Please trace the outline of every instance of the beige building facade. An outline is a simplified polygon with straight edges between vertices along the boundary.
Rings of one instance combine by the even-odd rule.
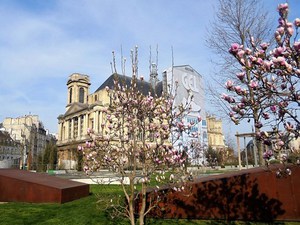
[[[2,128],[0,130],[0,168],[19,168],[21,164],[21,160],[22,146],[20,142],[12,139],[8,132],[1,130]]]
[[[218,119],[214,116],[210,115],[207,115],[206,118],[207,124],[208,142],[208,146],[209,146],[216,150],[223,150],[225,149],[224,136],[222,130],[222,120]]]
[[[76,170],[80,170],[82,165],[82,157],[78,151],[78,145],[85,143],[88,137],[87,129],[92,129],[95,134],[101,133],[104,126],[101,126],[104,120],[103,117],[106,110],[110,103],[110,98],[106,89],[106,87],[113,89],[115,75],[124,85],[130,85],[131,78],[123,75],[115,74],[111,75],[95,92],[90,94],[90,80],[88,75],[75,73],[70,75],[67,84],[67,91],[68,95],[67,99],[66,112],[58,117],[58,139],[57,143],[58,149],[58,167],[62,169]],[[155,85],[155,91],[158,93],[162,93],[162,82],[157,82],[157,74],[152,74],[150,77],[150,82],[143,82],[142,88],[147,95],[152,85]]]
[[[21,151],[21,167],[26,167],[27,169],[36,170],[38,161],[38,156],[44,152],[46,144],[46,131],[42,123],[37,115],[26,115],[16,118],[5,118],[2,124],[4,129],[10,136],[14,141],[18,141],[22,146]]]

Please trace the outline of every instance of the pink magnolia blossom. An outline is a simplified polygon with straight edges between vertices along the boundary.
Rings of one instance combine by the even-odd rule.
[[[237,94],[241,94],[242,92],[242,88],[239,86],[235,86],[234,89]]]
[[[253,36],[250,37],[250,41],[253,47],[254,45],[255,47],[255,41]]]
[[[285,127],[287,131],[292,131],[294,128],[293,124],[289,122],[287,122],[286,124],[285,122]]]
[[[87,131],[88,134],[93,133],[93,130],[90,128],[88,128]]]
[[[278,12],[281,13],[287,13],[288,11],[288,3],[281,3],[283,4],[279,4],[277,8]]]
[[[284,33],[284,27],[281,26],[276,29],[276,31],[279,33],[277,34],[283,35]]]
[[[277,108],[275,105],[271,105],[273,106],[270,106],[271,111],[274,113],[276,112]]]
[[[281,56],[285,50],[285,48],[283,47],[279,47],[275,49],[274,54],[275,57]]]
[[[275,36],[275,40],[278,42],[280,42],[282,37],[277,31],[276,31],[274,35]]]
[[[237,56],[240,58],[242,58],[244,56],[245,52],[244,50],[240,50],[237,52]]]
[[[282,83],[280,87],[281,87],[282,90],[285,90],[287,87],[288,86],[284,83]]]
[[[294,25],[297,27],[300,27],[300,18],[296,18],[294,21]]]
[[[285,25],[285,21],[281,16],[278,20],[278,22],[280,26],[284,26]]]
[[[295,41],[293,46],[296,51],[300,52],[300,41]]]
[[[230,90],[233,88],[233,83],[234,85],[233,81],[229,80],[225,83],[227,89]]]
[[[271,150],[267,150],[267,151],[263,153],[263,157],[265,160],[269,160],[273,155],[273,151]]]
[[[261,128],[263,126],[261,122],[259,120],[256,124],[255,122],[255,127],[257,128]]]
[[[293,27],[289,27],[287,28],[287,32],[291,37],[293,35],[294,31]]]
[[[272,70],[271,69],[271,65],[272,67],[273,63],[274,62],[270,61],[265,60],[263,63],[263,67],[268,71]]]
[[[250,87],[253,89],[257,89],[258,87],[258,82],[253,80],[251,80],[250,83]]]
[[[244,103],[240,103],[236,106],[238,106],[238,108],[242,109],[246,106],[245,105]]]
[[[237,73],[236,77],[237,76],[241,81],[245,78],[245,72],[240,72],[242,73]]]
[[[281,147],[284,146],[284,142],[281,140],[280,139],[277,143],[277,145]]]
[[[234,112],[238,113],[240,110],[238,107],[234,106],[231,107],[231,108]]]
[[[263,59],[261,58],[257,58],[256,64],[257,63],[259,65],[263,65]]]
[[[240,45],[236,43],[234,43],[231,45],[231,49],[230,47],[229,52],[233,54],[237,54],[238,50],[239,52]]]
[[[269,43],[264,42],[260,44],[260,47],[264,50],[266,50],[268,48],[269,44]]]
[[[245,51],[246,54],[249,55],[253,52],[252,51],[250,48],[246,48]]]
[[[285,58],[280,56],[276,58],[277,57],[274,57],[272,59],[273,63],[279,65],[284,66],[285,64]]]
[[[267,113],[263,112],[262,116],[263,116],[264,119],[268,120],[270,117],[271,116]]]

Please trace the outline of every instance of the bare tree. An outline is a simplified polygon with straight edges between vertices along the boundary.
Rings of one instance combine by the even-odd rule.
[[[206,41],[207,45],[216,56],[212,61],[215,66],[215,71],[212,77],[212,82],[208,86],[208,90],[210,101],[214,107],[218,107],[223,113],[228,114],[230,109],[224,104],[220,97],[226,80],[229,79],[235,80],[236,78],[235,74],[239,71],[239,64],[232,55],[228,54],[228,50],[233,42],[244,46],[246,48],[251,46],[250,37],[254,37],[254,38],[258,45],[263,40],[272,40],[273,36],[272,29],[272,22],[268,13],[264,8],[261,0],[218,0],[218,4],[216,8],[214,20],[210,24],[207,34]],[[220,88],[216,89],[216,85]]]

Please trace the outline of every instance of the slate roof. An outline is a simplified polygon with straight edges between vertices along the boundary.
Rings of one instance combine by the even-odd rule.
[[[124,75],[116,74],[112,74],[95,92],[95,93],[108,87],[111,89],[115,88],[114,87],[114,78],[116,75],[118,79],[122,86],[126,84],[129,88],[130,86],[132,77],[129,77]],[[154,94],[154,93],[150,83],[146,81],[142,81],[139,79],[137,79],[137,86],[140,92],[147,96],[150,90],[153,96]],[[162,95],[163,89],[162,81],[160,81],[159,83],[158,81],[156,88],[155,87],[155,92],[159,98]]]

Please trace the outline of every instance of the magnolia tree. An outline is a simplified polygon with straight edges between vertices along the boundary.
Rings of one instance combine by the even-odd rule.
[[[243,119],[253,119],[254,123],[260,163],[262,163],[263,159],[268,160],[272,157],[281,157],[280,150],[283,149],[290,138],[298,138],[300,127],[299,117],[300,101],[300,40],[297,41],[300,22],[299,18],[295,19],[293,23],[288,21],[288,3],[278,5],[279,19],[279,24],[275,32],[275,36],[277,47],[270,49],[269,43],[263,43],[256,45],[257,41],[251,38],[251,47],[246,47],[238,43],[232,44],[229,52],[237,61],[240,65],[240,72],[236,74],[239,82],[234,82],[231,80],[226,81],[226,86],[228,93],[222,95],[222,98],[230,104],[231,108],[230,117],[233,122],[237,124]],[[261,143],[268,146],[267,151],[263,153]],[[285,162],[285,156],[279,159]]]
[[[144,87],[145,82],[143,77],[138,78],[137,74],[137,48],[135,53],[131,55],[132,61],[132,77],[130,85],[126,85],[123,81],[121,76],[115,76],[114,85],[114,89],[106,88],[108,94],[110,98],[110,105],[102,111],[103,117],[101,133],[97,134],[89,130],[90,139],[83,146],[79,146],[79,150],[83,152],[84,169],[88,175],[102,168],[107,168],[114,172],[122,188],[126,200],[126,204],[122,205],[123,197],[112,198],[108,205],[114,209],[114,213],[119,213],[124,215],[129,218],[131,224],[144,224],[144,218],[151,209],[156,206],[159,201],[159,196],[154,199],[149,200],[146,205],[147,197],[146,192],[148,187],[151,186],[156,190],[163,184],[167,184],[177,191],[184,191],[186,178],[190,176],[186,174],[186,154],[178,148],[173,148],[173,143],[178,141],[183,133],[196,124],[183,124],[183,118],[189,110],[189,103],[174,108],[173,101],[174,97],[165,92],[160,96],[155,95],[153,90],[149,90],[149,94],[145,95],[139,90]],[[137,219],[135,216],[135,203],[137,198],[139,198],[139,210]],[[192,101],[192,95],[189,100]]]

